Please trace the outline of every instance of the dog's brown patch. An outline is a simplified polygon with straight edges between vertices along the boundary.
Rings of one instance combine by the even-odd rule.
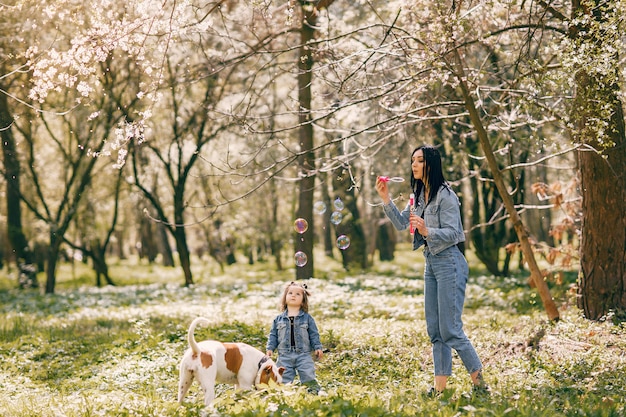
[[[213,361],[213,358],[211,354],[207,352],[202,352],[201,351],[200,356],[201,363],[204,368],[208,368],[212,365]]]
[[[266,366],[261,372],[261,373],[259,381],[260,384],[268,384],[271,379],[276,383],[278,379],[276,375],[273,371],[273,370],[272,366]],[[279,368],[278,369],[278,374],[282,376],[283,372],[285,371],[285,367],[281,367]]]
[[[236,374],[237,374],[241,367],[243,361],[243,357],[237,345],[233,343],[223,343],[226,350],[225,355],[225,361],[227,369]]]
[[[276,377],[273,375],[271,366],[266,366],[262,371],[260,377],[260,381],[259,379],[260,384],[266,384],[268,383],[270,379],[272,379],[276,382]]]

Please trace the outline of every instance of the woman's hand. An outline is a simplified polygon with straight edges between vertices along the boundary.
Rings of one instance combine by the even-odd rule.
[[[389,204],[391,200],[389,193],[388,185],[386,181],[381,180],[380,177],[377,177],[376,183],[375,187],[377,192],[382,199],[384,203],[385,204]]]
[[[409,220],[411,224],[419,234],[425,238],[428,236],[428,229],[425,224],[425,222],[423,218],[414,214],[411,214]]]

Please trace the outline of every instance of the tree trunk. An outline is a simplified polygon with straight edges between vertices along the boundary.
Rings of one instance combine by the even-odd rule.
[[[376,247],[379,251],[379,257],[380,261],[390,261],[394,260],[395,256],[396,236],[391,224],[387,219],[378,219],[379,224],[376,239]]]
[[[12,248],[18,269],[18,284],[20,288],[33,287],[39,287],[36,277],[34,258],[23,230],[21,219],[21,211],[20,164],[17,153],[15,139],[11,127],[13,120],[9,108],[6,94],[0,92],[0,138],[2,144],[6,186],[7,206],[7,229],[9,242]],[[0,86],[3,91],[5,86]]]
[[[305,219],[309,224],[307,231],[302,234],[295,233],[295,252],[303,252],[308,258],[306,265],[296,268],[296,279],[307,279],[312,277],[314,273],[313,241],[314,233],[313,203],[314,199],[315,173],[315,162],[313,128],[311,121],[311,96],[312,70],[314,62],[311,43],[314,39],[319,11],[329,6],[335,0],[300,0],[301,9],[303,14],[302,25],[300,29],[300,44],[298,62],[299,120],[299,140],[300,154],[298,160],[298,171],[300,176],[298,200],[298,206],[296,217]]]
[[[583,223],[580,249],[581,263],[581,273],[578,284],[578,304],[588,319],[597,320],[612,312],[616,312],[622,321],[626,318],[626,191],[626,135],[624,123],[623,105],[620,100],[619,71],[619,58],[615,55],[613,71],[608,74],[590,70],[583,65],[576,73],[576,94],[573,110],[573,117],[578,127],[576,140],[589,146],[578,151],[581,184]],[[570,32],[576,45],[592,45],[589,55],[598,49],[596,45],[609,45],[621,42],[620,38],[605,25],[612,25],[615,4],[594,2],[597,7],[589,8],[574,1],[574,11],[575,15],[584,15],[589,19],[580,19],[582,27],[573,27]],[[604,135],[593,127],[595,119],[607,122],[608,126],[602,128]],[[606,57],[595,57],[591,55],[587,57],[587,63],[606,61]]]
[[[151,265],[154,262],[158,254],[158,250],[156,242],[156,227],[146,216],[140,216],[139,225],[139,231],[140,241],[138,246],[138,250],[140,259],[146,258]]]
[[[321,195],[322,199],[321,201],[324,205],[325,209],[323,213],[316,213],[321,217],[322,231],[322,239],[325,256],[332,258],[333,256],[333,250],[334,246],[333,241],[330,224],[330,218],[332,211],[332,201],[331,203],[327,183],[329,176],[326,172],[322,172],[319,177],[321,183],[323,184],[321,188]]]
[[[624,140],[622,146],[602,154],[609,156],[606,160],[600,155],[594,152],[579,152],[582,196],[583,225],[580,252],[582,273],[579,280],[579,295],[578,304],[588,319],[598,320],[611,311],[616,311],[623,315],[626,310],[626,200],[624,173],[626,162],[624,155]],[[614,168],[621,166],[621,181]]]
[[[176,245],[179,255],[179,259],[181,266],[183,270],[185,281],[185,286],[187,287],[194,284],[190,264],[190,252],[187,243],[185,230],[184,225],[180,227],[176,227],[175,231],[175,235]]]
[[[61,239],[56,235],[55,231],[50,231],[50,244],[47,251],[46,281],[46,285],[45,294],[53,294],[55,290],[56,280],[56,267],[58,260],[59,256],[59,252],[61,244]]]
[[[303,234],[295,233],[295,252],[303,252],[307,258],[306,264],[296,267],[296,279],[301,280],[313,277],[314,271],[313,240],[314,232],[313,206],[315,177],[315,162],[313,132],[313,126],[311,122],[311,90],[313,59],[311,48],[309,44],[314,38],[315,28],[317,19],[315,14],[304,7],[306,2],[302,2],[304,19],[301,28],[301,43],[298,62],[299,122],[299,146],[301,154],[298,159],[300,180],[299,184],[298,207],[296,217],[304,219],[309,223],[308,229]]]
[[[341,223],[335,226],[336,238],[342,235],[347,236],[350,240],[349,246],[345,249],[341,250],[343,265],[346,270],[350,270],[355,267],[365,269],[368,267],[367,251],[367,245],[365,239],[365,234],[362,226],[360,213],[356,202],[355,189],[352,185],[351,178],[347,169],[343,168],[333,175],[333,187],[335,190],[335,197],[340,199],[345,206],[344,217]]]
[[[270,251],[276,262],[276,268],[278,271],[282,271],[283,267],[281,255],[282,249],[282,243],[278,232],[279,218],[279,200],[276,180],[272,180],[269,185],[272,198],[271,207],[270,205],[271,214],[269,236]]]
[[[456,75],[471,122],[475,129],[483,151],[488,162],[496,185],[512,224],[518,237],[523,252],[530,271],[532,280],[537,288],[547,314],[551,321],[559,321],[559,312],[540,271],[535,259],[533,251],[529,241],[528,233],[517,212],[513,201],[508,192],[492,148],[488,138],[487,132],[483,124],[468,86],[466,79],[463,62],[458,51],[455,47],[453,50],[454,63],[453,67],[456,67]]]
[[[472,189],[472,204],[473,208],[471,211],[473,225],[481,224],[480,227],[472,228],[469,233],[470,238],[473,244],[476,256],[485,266],[490,273],[496,276],[501,276],[502,274],[499,268],[499,256],[500,250],[503,245],[503,241],[505,230],[505,226],[503,222],[499,222],[495,224],[489,224],[489,217],[494,214],[502,203],[497,192],[492,183],[485,182],[475,176],[470,179],[470,185]],[[476,169],[484,170],[483,168],[477,167]]]
[[[110,277],[109,274],[108,266],[106,262],[106,246],[103,247],[97,239],[94,239],[91,243],[90,254],[92,259],[93,265],[94,270],[96,274],[96,285],[100,288],[102,284],[101,277],[103,277],[106,284],[114,286],[115,284]]]
[[[161,254],[162,258],[162,265],[169,267],[174,267],[175,265],[173,253],[168,236],[168,229],[162,224],[157,224],[156,226],[158,239],[157,242],[157,252]]]
[[[183,212],[184,209],[182,197],[184,194],[181,187],[175,192],[174,213],[175,224],[172,229],[177,249],[179,256],[180,265],[183,270],[186,288],[194,284],[190,262],[190,252],[186,236],[186,232]]]

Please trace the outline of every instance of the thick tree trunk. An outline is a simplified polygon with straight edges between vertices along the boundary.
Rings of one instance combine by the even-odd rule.
[[[303,11],[304,17],[301,29],[301,43],[298,64],[299,114],[299,146],[301,154],[298,159],[300,180],[299,185],[298,207],[296,217],[304,219],[308,222],[309,228],[302,234],[296,233],[294,240],[296,252],[303,252],[307,258],[306,264],[296,267],[296,279],[301,280],[313,277],[314,271],[313,240],[314,232],[313,206],[315,179],[315,162],[313,132],[313,126],[311,122],[311,90],[313,59],[311,48],[309,44],[314,38],[316,22],[316,14],[306,10],[303,3]]]
[[[582,206],[583,218],[582,236],[580,250],[582,273],[579,280],[579,307],[583,309],[585,317],[594,320],[600,319],[608,313],[614,311],[624,314],[626,307],[626,184],[624,180],[626,165],[626,153],[623,148],[625,143],[622,138],[622,145],[604,153],[607,159],[594,152],[579,152],[581,187],[583,198]],[[614,172],[616,167],[620,167],[621,173]]]
[[[623,104],[620,100],[620,77],[619,58],[617,54],[608,57],[603,55],[621,42],[620,35],[614,28],[617,10],[614,2],[580,3],[574,0],[574,15],[586,17],[575,21],[581,26],[571,27],[570,34],[578,50],[587,52],[579,62],[586,63],[576,70],[576,94],[572,116],[577,125],[576,140],[588,146],[579,150],[583,221],[580,251],[581,259],[581,273],[578,284],[578,304],[588,319],[597,320],[614,311],[622,321],[626,318],[626,134],[624,122]],[[596,62],[614,62],[612,71],[595,71]],[[598,120],[605,122],[607,126],[595,127]],[[605,45],[600,50],[596,45]]]
[[[312,277],[314,273],[314,259],[313,255],[314,239],[314,223],[313,212],[315,177],[315,163],[313,126],[311,122],[311,98],[312,70],[314,61],[311,43],[314,39],[319,11],[326,8],[332,4],[335,0],[299,0],[303,16],[300,37],[300,44],[298,64],[299,118],[299,125],[300,155],[298,159],[298,170],[301,179],[299,185],[298,207],[296,217],[305,219],[309,224],[308,230],[304,233],[295,235],[295,252],[304,252],[308,259],[306,264],[296,268],[296,279],[307,279]]]
[[[21,216],[20,183],[20,164],[17,153],[15,141],[11,127],[13,120],[8,105],[7,97],[4,93],[0,93],[0,138],[2,144],[5,173],[7,203],[7,219],[8,237],[18,269],[18,284],[20,288],[33,287],[38,287],[34,262],[34,257],[22,228]]]

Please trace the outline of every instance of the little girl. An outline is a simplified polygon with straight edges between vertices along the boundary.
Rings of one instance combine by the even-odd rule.
[[[283,383],[289,383],[293,381],[297,372],[302,384],[307,386],[309,391],[316,394],[320,393],[320,387],[316,380],[315,366],[311,355],[313,351],[318,359],[322,359],[323,353],[318,329],[312,316],[308,314],[308,299],[310,295],[305,284],[291,282],[286,286],[281,299],[280,306],[281,313],[273,321],[266,348],[268,356],[272,356],[273,350],[278,350],[277,366],[286,368],[283,374]]]

